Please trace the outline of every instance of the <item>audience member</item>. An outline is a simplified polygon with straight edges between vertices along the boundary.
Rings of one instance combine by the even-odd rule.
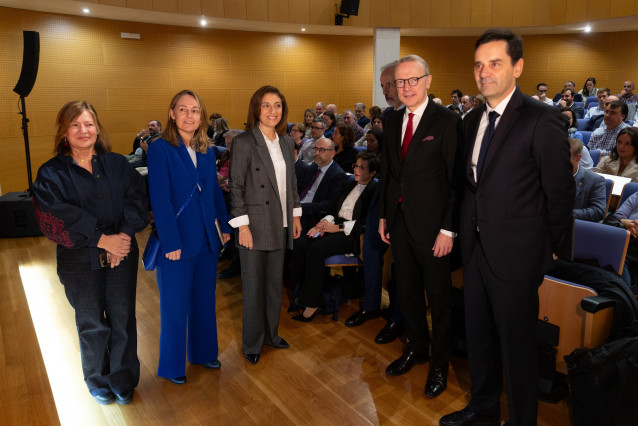
[[[157,120],[150,120],[148,130],[142,130],[135,139],[134,144],[137,142],[138,146],[134,153],[126,156],[132,167],[147,167],[147,154],[148,146],[154,141],[158,139],[162,136],[161,129],[161,123]]]
[[[383,117],[381,116],[374,116],[372,119],[371,124],[372,122],[372,128],[375,128],[383,130]]]
[[[331,139],[336,125],[337,125],[335,115],[332,111],[326,110],[321,117],[325,123],[326,129],[324,132],[323,136]]]
[[[214,141],[217,146],[225,146],[225,135],[230,129],[226,119],[221,117],[216,120],[216,135]]]
[[[310,138],[311,136],[311,126],[313,121],[317,116],[314,110],[312,109],[306,109],[304,113],[304,125],[306,130],[305,131],[304,138]]]
[[[627,104],[634,103],[638,102],[638,94],[633,92],[635,88],[633,81],[625,81],[623,85],[623,89],[620,93],[616,95]]]
[[[160,339],[158,375],[176,384],[185,384],[185,360],[212,369],[219,369],[217,333],[215,306],[215,281],[217,270],[217,257],[222,243],[226,243],[230,237],[226,207],[218,183],[213,147],[207,135],[207,114],[201,99],[192,91],[184,90],[174,96],[169,106],[168,122],[163,138],[152,144],[148,152],[149,190],[158,237],[161,242],[161,250],[157,264],[157,278],[160,300]],[[217,219],[223,236],[221,244],[216,225]]]
[[[133,151],[130,153],[133,155],[142,155],[138,150],[141,146],[141,142],[148,142],[152,138],[161,132],[161,123],[157,120],[151,120],[148,124],[148,128],[140,131],[135,137],[133,145]]]
[[[630,126],[624,122],[628,111],[626,103],[619,100],[610,102],[606,102],[604,117],[604,125],[596,129],[592,132],[588,146],[590,150],[597,149],[601,151],[601,156],[610,152],[616,144],[617,136],[621,130]]]
[[[310,165],[313,162],[315,154],[313,150],[315,146],[316,141],[323,137],[324,132],[326,127],[325,123],[322,118],[318,117],[313,120],[311,127],[311,139],[308,139],[303,145],[301,149],[298,153],[298,161],[300,160]]]
[[[383,130],[376,128],[374,128],[366,133],[365,140],[365,145],[368,151],[373,153],[376,155],[380,155],[382,148],[384,140]]]
[[[351,109],[346,109],[343,114],[343,120],[344,124],[351,127],[353,131],[354,135],[354,140],[357,142],[364,139],[365,133],[363,128],[357,124],[354,113]]]
[[[304,143],[303,139],[305,132],[305,128],[303,123],[293,123],[290,128],[290,132],[289,133],[294,143],[294,148],[297,153],[299,152]]]
[[[222,118],[222,115],[218,113],[211,113],[209,117],[209,124],[207,130],[207,135],[210,139],[214,141],[216,136],[217,136],[216,129],[216,121],[218,118]]]
[[[581,156],[584,146],[580,140],[573,138],[569,138],[570,150],[570,159],[573,169],[576,192],[573,210],[574,217],[578,219],[596,222],[601,221],[604,217],[606,206],[606,190],[605,179],[601,176],[580,166]]]
[[[137,355],[137,339],[135,307],[139,251],[135,235],[148,225],[149,217],[144,179],[131,167],[123,156],[111,152],[111,147],[93,106],[87,102],[73,101],[65,104],[57,114],[54,147],[55,156],[42,165],[33,184],[33,205],[39,226],[45,236],[56,243],[57,273],[68,301],[74,309],[84,380],[90,393],[99,404],[109,404],[115,401],[121,405],[131,403],[140,375],[140,365]],[[8,305],[3,313],[13,316]],[[75,353],[75,347],[68,349]]]
[[[481,94],[477,94],[477,95],[473,97],[472,108],[477,108],[486,103],[485,97]]]
[[[564,89],[561,93],[561,100],[557,103],[557,107],[562,108],[569,108],[573,110],[577,118],[583,118],[584,114],[584,110],[582,106],[580,106],[574,102],[574,97],[572,89]]]
[[[571,108],[564,107],[560,109],[562,114],[565,117],[566,121],[567,132],[568,138],[575,138],[583,142],[583,137],[582,133],[578,131],[576,127],[577,123],[574,112]],[[582,151],[581,156],[580,165],[585,169],[591,169],[593,166],[593,160],[586,146]]]
[[[593,77],[589,77],[585,82],[583,88],[578,92],[582,97],[584,102],[590,96],[597,96],[597,93],[599,89],[595,87],[596,83],[596,79]]]
[[[449,106],[448,104],[447,107],[453,106],[457,108],[460,112],[461,108],[461,104],[460,102],[463,95],[460,89],[454,89],[451,93],[451,98],[452,102]]]
[[[583,102],[582,96],[575,91],[575,83],[572,81],[568,81],[564,83],[564,88],[563,90],[567,89],[571,89],[574,99],[572,99],[576,102]],[[556,94],[553,100],[554,103],[558,103],[561,100],[562,96],[562,90],[560,93]]]
[[[548,87],[546,83],[540,83],[538,84],[537,85],[537,91],[536,95],[538,98],[538,100],[552,106],[554,105],[553,100],[547,97],[548,91]]]
[[[461,113],[462,119],[468,113],[472,110],[473,101],[473,97],[470,95],[464,95],[461,99],[460,103],[461,105]]]
[[[426,396],[433,398],[439,395],[446,389],[450,355],[452,348],[452,331],[450,255],[456,230],[453,215],[458,201],[456,184],[460,178],[454,174],[462,172],[456,165],[458,144],[461,139],[461,118],[428,99],[428,92],[432,79],[427,62],[415,54],[401,58],[395,69],[395,81],[400,99],[406,106],[406,110],[391,113],[386,119],[382,160],[384,164],[381,179],[379,234],[386,244],[390,244],[394,258],[399,306],[404,314],[408,344],[402,355],[386,368],[386,375],[395,376],[408,372],[413,366],[428,361],[431,341],[431,361],[425,391]],[[433,327],[432,340],[429,336],[424,288],[427,293]]]
[[[353,174],[353,166],[358,152],[354,146],[354,134],[352,128],[347,125],[343,124],[336,127],[333,135],[333,139],[335,146],[335,154],[334,161],[338,163],[341,168],[347,173]]]
[[[230,216],[231,204],[231,198],[229,185],[228,185],[230,169],[229,165],[230,161],[230,156],[233,138],[243,132],[237,129],[230,129],[225,136],[226,149],[219,158],[217,166],[219,183],[226,207],[227,212]],[[237,276],[241,273],[241,269],[239,257],[239,251],[235,243],[236,239],[234,233],[230,233],[230,239],[220,254],[220,260],[231,260],[231,264],[226,268],[220,271],[217,275],[219,279],[228,279]]]
[[[361,103],[356,103],[355,106],[355,114],[357,119],[357,123],[361,128],[365,128],[366,125],[370,123],[370,119],[365,115],[366,108],[365,104]]]
[[[343,169],[333,160],[335,155],[335,146],[332,140],[320,137],[313,146],[314,162],[310,165],[298,161],[296,165],[296,175],[299,183],[297,188],[301,190],[299,194],[302,210],[302,235],[306,232],[324,216],[332,212],[336,205],[341,184],[348,178]]]
[[[380,117],[382,116],[382,111],[380,107],[376,106],[372,106],[369,110],[369,118],[370,118],[369,122],[365,125],[364,130],[366,131],[370,130],[373,126],[373,124],[372,119],[377,116]]]
[[[304,322],[310,322],[320,311],[319,307],[325,303],[322,292],[324,272],[324,259],[332,255],[346,253],[359,254],[360,250],[359,244],[360,236],[363,232],[371,200],[376,190],[377,183],[373,179],[379,164],[378,158],[374,155],[365,151],[358,154],[354,166],[354,182],[346,181],[340,189],[336,210],[331,214],[327,215],[317,223],[304,235],[295,241],[293,251],[294,260],[293,265],[293,281],[300,284],[299,304],[305,307],[303,312],[291,318],[297,321]]]
[[[326,110],[332,112],[334,116],[335,126],[343,123],[343,118],[341,114],[338,114],[337,106],[334,104],[331,104],[327,105]]]
[[[317,102],[315,106],[315,109],[316,117],[321,117],[321,115],[325,112],[326,108],[324,103],[322,102]]]
[[[629,287],[635,287],[638,283],[638,191],[626,199],[625,201],[612,216],[608,216],[603,223],[615,226],[622,226],[630,233],[631,237],[626,255],[622,277]],[[619,220],[620,224],[614,222]]]
[[[596,94],[598,101],[598,105],[590,107],[586,112],[584,116],[585,119],[590,120],[592,117],[600,115],[600,116],[604,115],[605,102],[607,98],[610,94],[610,90],[604,87],[597,89],[597,94]]]
[[[616,143],[608,156],[603,157],[594,169],[595,172],[626,177],[631,178],[633,182],[638,182],[638,129],[633,127],[625,127],[618,132]]]
[[[432,99],[433,102],[437,104],[442,106],[442,100],[443,99],[436,97]]]

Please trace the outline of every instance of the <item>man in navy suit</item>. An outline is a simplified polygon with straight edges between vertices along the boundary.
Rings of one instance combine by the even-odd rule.
[[[297,179],[301,182],[298,186],[302,210],[301,224],[303,233],[310,229],[326,215],[335,213],[334,211],[341,186],[347,180],[347,176],[343,170],[333,159],[335,152],[334,142],[326,138],[322,138],[316,141],[314,149],[314,164],[306,165],[298,159],[296,166]]]
[[[579,166],[583,149],[583,145],[581,141],[574,138],[569,138],[570,150],[570,159],[573,169],[575,183],[576,193],[573,209],[574,217],[578,219],[597,222],[603,219],[606,209],[606,190],[605,179],[597,173]]]
[[[445,390],[452,344],[451,325],[451,288],[450,255],[456,230],[453,214],[459,199],[457,192],[457,147],[461,138],[461,120],[459,115],[429,100],[427,92],[432,80],[427,62],[416,55],[409,55],[400,59],[395,68],[395,83],[400,100],[407,108],[392,112],[386,117],[384,128],[385,142],[383,146],[379,209],[379,233],[384,242],[391,245],[395,266],[398,302],[404,317],[408,344],[403,354],[386,368],[386,375],[394,376],[406,373],[415,365],[426,362],[430,357],[429,350],[430,342],[424,288],[427,293],[432,321],[431,361],[425,388],[426,396],[434,398]]]
[[[466,149],[464,168],[465,188],[461,212],[460,237],[464,263],[464,288],[467,343],[471,382],[471,400],[466,408],[442,417],[439,424],[446,426],[478,424],[500,426],[500,401],[504,374],[507,387],[510,423],[517,426],[536,425],[538,402],[538,368],[536,354],[536,325],[538,314],[538,288],[543,280],[543,275],[552,265],[570,220],[574,201],[574,182],[569,156],[569,146],[560,111],[522,94],[516,83],[523,70],[523,40],[506,29],[489,29],[477,39],[474,62],[474,76],[481,93],[488,103],[472,111],[463,121]]]

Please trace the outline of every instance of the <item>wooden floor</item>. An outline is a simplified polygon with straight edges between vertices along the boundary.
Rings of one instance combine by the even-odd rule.
[[[470,386],[466,360],[453,357],[447,391],[433,401],[423,396],[428,364],[418,366],[404,376],[390,378],[384,374],[385,366],[401,354],[403,342],[397,341],[387,345],[376,345],[372,339],[385,323],[381,318],[354,329],[346,328],[342,322],[357,308],[353,305],[341,307],[339,323],[321,315],[309,324],[294,322],[282,307],[280,334],[291,343],[291,348],[283,350],[266,347],[258,364],[250,365],[241,354],[241,279],[217,280],[217,311],[221,370],[215,371],[192,365],[187,365],[188,384],[179,386],[157,377],[159,333],[159,298],[154,273],[141,269],[138,276],[137,313],[141,378],[133,403],[127,406],[100,406],[91,397],[83,381],[73,311],[66,300],[55,271],[55,244],[43,238],[0,239],[0,308],[0,424],[165,425],[185,424],[354,425],[380,424],[395,425],[436,425],[441,416],[466,406]],[[564,401],[557,404],[540,403],[539,425],[570,425],[568,404]],[[138,237],[143,248],[147,235],[147,230]],[[506,401],[502,399],[503,420],[507,418]]]

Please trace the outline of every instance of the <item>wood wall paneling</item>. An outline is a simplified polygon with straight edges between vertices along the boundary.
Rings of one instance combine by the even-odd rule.
[[[224,12],[224,0],[201,0],[202,14],[206,16],[223,18],[225,17]]]
[[[537,25],[539,26],[548,24],[546,23],[551,21],[551,6],[552,0],[536,0],[535,4],[534,13],[534,18],[533,25]]]
[[[492,17],[491,26],[509,27],[513,25],[513,15],[514,11],[513,2],[510,0],[492,0]]]
[[[272,22],[279,22],[286,23],[290,22],[289,5],[290,2],[294,2],[296,0],[268,0],[268,20]]]
[[[269,6],[266,0],[246,0],[246,19],[253,21],[269,21]]]
[[[358,16],[351,16],[349,19],[351,25],[361,27],[371,27],[371,5],[369,1],[360,1],[359,5]]]
[[[487,27],[491,26],[492,16],[492,0],[472,0],[471,5],[471,26],[476,27]],[[453,18],[455,14],[455,11],[452,11],[451,17]]]
[[[391,26],[399,28],[409,27],[411,24],[411,0],[394,0],[392,3],[392,7],[390,11],[391,19]]]
[[[454,8],[451,12],[450,21],[450,26],[456,28],[463,28],[471,26],[472,14],[472,0],[456,0],[454,3]]]
[[[588,4],[587,15],[587,19],[592,20],[602,19],[606,19],[611,17],[611,3],[620,3],[620,0],[614,0],[613,2],[610,0],[597,0],[593,1],[591,0],[586,4]]]
[[[596,0],[590,0],[586,1],[582,0],[566,0],[566,10],[567,8],[566,18],[565,22],[568,23],[585,21],[587,19],[588,1],[598,1]]]
[[[292,23],[306,24],[310,23],[310,4],[311,0],[289,0],[288,4],[289,12],[289,18]]]
[[[104,5],[122,7],[127,7],[127,0],[99,0],[99,3]]]
[[[371,27],[391,27],[391,17],[390,10],[391,0],[370,0],[371,10],[370,21]]]
[[[150,10],[148,11],[153,10],[153,0],[126,0],[126,7],[135,9]]]
[[[177,4],[177,0],[153,0],[153,10],[160,12],[177,13],[178,11]]]
[[[535,0],[518,0],[515,2],[513,2],[513,26],[528,26],[533,25],[534,20]]]
[[[554,0],[550,2],[550,25],[559,25],[565,23],[566,19],[567,9],[566,0]]]
[[[411,20],[411,26],[416,27],[426,27],[430,25],[431,13],[431,0],[411,0],[411,9],[412,13]]]
[[[224,17],[231,19],[247,19],[247,5],[246,0],[224,0]]]
[[[201,15],[202,11],[201,0],[178,0],[177,6],[179,14],[196,15]]]
[[[634,13],[634,8],[635,0],[617,0],[610,3],[610,17],[618,17],[630,15]]]
[[[334,25],[334,15],[339,11],[335,7],[335,2],[332,0],[310,0],[309,7],[309,23],[317,25]]]
[[[452,2],[444,1],[432,1],[430,4],[430,13],[431,17],[430,22],[430,26],[437,28],[446,28],[450,26],[451,18],[451,6]]]

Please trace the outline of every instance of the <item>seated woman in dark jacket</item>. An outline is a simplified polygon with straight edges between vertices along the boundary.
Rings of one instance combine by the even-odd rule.
[[[349,126],[344,124],[336,127],[333,135],[333,139],[335,146],[335,152],[334,161],[347,173],[353,174],[353,166],[359,151],[354,146],[354,134],[353,129]]]
[[[354,181],[348,181],[343,184],[338,200],[336,217],[329,215],[325,217],[304,235],[294,241],[293,256],[293,278],[296,283],[301,283],[299,303],[306,306],[304,312],[292,317],[297,321],[310,322],[319,311],[319,306],[323,304],[322,291],[324,271],[324,259],[332,255],[359,251],[359,238],[365,223],[371,200],[374,194],[377,183],[373,179],[379,164],[378,158],[372,154],[365,151],[358,153],[354,167]]]

